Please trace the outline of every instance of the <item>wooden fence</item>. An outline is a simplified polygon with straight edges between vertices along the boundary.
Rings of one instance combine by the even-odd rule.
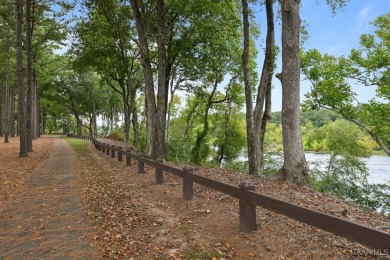
[[[126,158],[126,166],[131,165],[132,158],[138,162],[138,173],[145,173],[144,166],[146,164],[155,168],[155,178],[157,184],[163,184],[163,172],[167,172],[178,176],[183,179],[183,200],[187,201],[193,199],[193,184],[196,183],[239,199],[239,227],[241,232],[249,233],[256,230],[256,205],[264,208],[337,235],[359,243],[378,251],[387,253],[390,252],[390,233],[383,232],[378,230],[324,213],[299,206],[283,201],[255,192],[255,187],[251,183],[245,182],[240,183],[237,187],[232,185],[220,182],[194,173],[192,167],[187,166],[181,169],[166,165],[162,159],[153,160],[144,155],[138,155],[128,150],[123,150],[122,147],[117,147],[97,141],[96,138],[72,136],[92,141],[96,149],[114,158],[116,153],[119,161],[122,161],[124,155]]]

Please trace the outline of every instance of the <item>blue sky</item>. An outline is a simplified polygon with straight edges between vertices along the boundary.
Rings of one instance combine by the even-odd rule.
[[[301,19],[308,23],[309,39],[305,46],[305,50],[317,48],[321,53],[327,53],[335,56],[348,55],[350,50],[359,46],[359,38],[361,34],[374,32],[374,27],[368,23],[374,20],[379,16],[390,12],[390,0],[352,0],[341,10],[337,11],[336,15],[333,15],[325,0],[303,0],[301,7]],[[364,102],[375,96],[375,88],[355,85],[353,90],[358,93],[360,102]],[[274,78],[273,82],[274,86],[272,111],[281,111],[281,88],[279,80]],[[261,25],[261,30],[266,26],[264,18],[266,13],[257,5],[256,17]],[[301,87],[301,100],[305,99],[303,94],[310,90],[310,85],[306,82],[302,82]],[[277,24],[275,30],[277,43],[280,44],[280,26]],[[277,73],[281,71],[281,60],[279,56]],[[262,57],[258,59],[258,64],[262,64]],[[263,47],[258,45],[259,49]]]

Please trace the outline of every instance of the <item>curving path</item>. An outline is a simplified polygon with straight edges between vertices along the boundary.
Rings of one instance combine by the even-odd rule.
[[[86,218],[82,203],[80,202],[81,186],[75,173],[75,168],[77,160],[71,147],[66,141],[56,138],[52,154],[26,181],[24,188],[20,191],[5,205],[5,209],[0,214],[0,259],[96,259],[97,257],[93,244],[91,232],[93,228]]]

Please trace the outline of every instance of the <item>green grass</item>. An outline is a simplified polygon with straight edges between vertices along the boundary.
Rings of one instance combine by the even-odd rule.
[[[371,154],[376,155],[386,156],[385,152],[382,150],[377,151],[379,150],[373,150],[373,153]]]
[[[80,153],[84,155],[85,155],[89,154],[90,150],[89,152],[88,143],[90,143],[86,140],[71,138],[66,137],[66,138],[63,139],[66,140],[72,147],[75,151]]]

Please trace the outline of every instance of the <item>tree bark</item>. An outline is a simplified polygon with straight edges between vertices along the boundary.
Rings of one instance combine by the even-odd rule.
[[[95,97],[93,93],[92,94],[92,103],[93,109],[91,117],[91,137],[97,137],[97,127],[96,110]]]
[[[40,136],[39,133],[39,119],[38,92],[38,88],[36,79],[37,79],[35,70],[33,67],[32,87],[32,131],[33,129],[32,136],[33,140],[35,140]],[[34,61],[36,59],[33,59],[33,63]]]
[[[170,86],[169,85],[170,91],[169,100],[167,108],[167,113],[166,130],[166,138],[169,143],[170,137],[170,125],[172,113],[172,109],[175,92],[178,85],[178,82],[175,87],[173,79],[171,79]]]
[[[28,152],[33,152],[32,141],[32,98],[33,100],[32,91],[32,78],[33,74],[32,63],[32,27],[31,22],[32,24],[31,13],[31,0],[25,0],[26,2],[26,45],[27,67],[26,73],[27,83],[27,90],[26,123],[27,145]]]
[[[132,89],[132,87],[130,75],[127,75],[126,87],[127,89],[125,90],[124,88],[125,96],[125,97],[123,101],[124,103],[124,112],[125,120],[124,118],[125,126],[125,141],[126,143],[129,142],[130,138],[130,131],[131,113],[129,101],[130,96]]]
[[[137,89],[140,88],[136,85],[135,85],[130,94],[130,107],[129,107],[132,117],[131,115],[131,120],[133,127],[133,140],[136,148],[136,152],[140,153],[141,151],[141,147],[139,133],[139,129],[138,114],[136,100]]]
[[[9,31],[7,31],[6,42],[7,55],[6,60],[6,78],[5,99],[6,102],[5,107],[6,105],[5,112],[5,128],[4,139],[4,143],[9,143],[9,138],[11,119],[11,105],[10,84],[10,65],[11,49],[10,36]]]
[[[37,137],[41,137],[42,134],[44,134],[44,118],[43,107],[40,102],[41,101],[37,100],[37,118],[36,116],[37,124]]]
[[[272,76],[273,72],[274,56],[274,27],[273,2],[268,0],[264,1],[266,5],[267,23],[266,52],[262,70],[261,78],[257,90],[257,94],[255,108],[253,108],[252,97],[252,93],[249,70],[249,51],[250,45],[248,3],[246,0],[242,0],[243,10],[244,34],[244,49],[242,58],[244,78],[246,103],[247,142],[248,152],[249,174],[254,175],[258,175],[262,174],[263,170],[262,160],[263,156],[263,145],[264,137],[263,137],[268,119],[268,115],[263,114],[264,103],[268,94],[268,98],[267,102],[270,102]]]
[[[16,104],[15,99],[16,99],[15,94],[15,89],[12,87],[11,86],[10,92],[11,104],[11,108],[10,113],[11,111],[10,120],[10,135],[11,137],[15,137],[15,109]]]
[[[253,118],[252,88],[250,81],[249,56],[250,43],[249,22],[249,9],[247,0],[242,0],[244,37],[243,50],[242,58],[244,81],[245,88],[246,108],[246,113],[247,135],[247,144],[248,156],[249,170],[249,174],[254,175],[258,175],[257,168],[257,159],[255,147],[255,134]]]
[[[3,137],[4,135],[5,121],[4,123],[5,115],[5,110],[6,104],[5,106],[6,101],[5,90],[5,85],[4,88],[0,82],[0,137]]]
[[[156,149],[157,158],[166,158],[166,153],[165,134],[166,124],[167,102],[167,79],[166,75],[167,73],[166,50],[165,27],[165,19],[164,0],[157,0],[157,13],[158,35],[158,85],[157,108],[157,116],[156,139],[157,151]]]
[[[22,35],[23,13],[23,0],[15,0],[15,5],[16,27],[16,38],[17,60],[17,67],[18,89],[18,121],[20,140],[20,150],[19,157],[28,157],[27,144],[26,121],[25,106],[26,101],[25,100],[25,92],[23,66],[23,58]]]
[[[282,83],[282,127],[283,141],[284,163],[281,171],[283,176],[289,181],[301,185],[308,184],[308,168],[303,149],[300,128],[300,55],[299,49],[300,17],[299,13],[300,5],[300,0],[280,0],[282,15],[282,72],[279,76]]]
[[[145,83],[145,97],[147,120],[147,154],[153,158],[157,158],[156,147],[156,111],[157,109],[155,101],[155,95],[153,79],[153,74],[151,66],[151,61],[149,52],[148,41],[145,28],[144,22],[141,15],[138,4],[137,0],[130,0],[131,8],[132,8],[138,34],[141,56],[141,65],[142,65]]]
[[[265,100],[265,108],[264,113],[262,119],[260,139],[260,147],[261,155],[262,155],[260,159],[260,167],[263,172],[264,169],[264,144],[266,128],[270,119],[272,118],[272,111],[271,113],[272,103],[271,101],[272,97],[272,88],[271,79],[268,83],[268,85]],[[273,75],[269,76],[272,77],[272,76]]]

